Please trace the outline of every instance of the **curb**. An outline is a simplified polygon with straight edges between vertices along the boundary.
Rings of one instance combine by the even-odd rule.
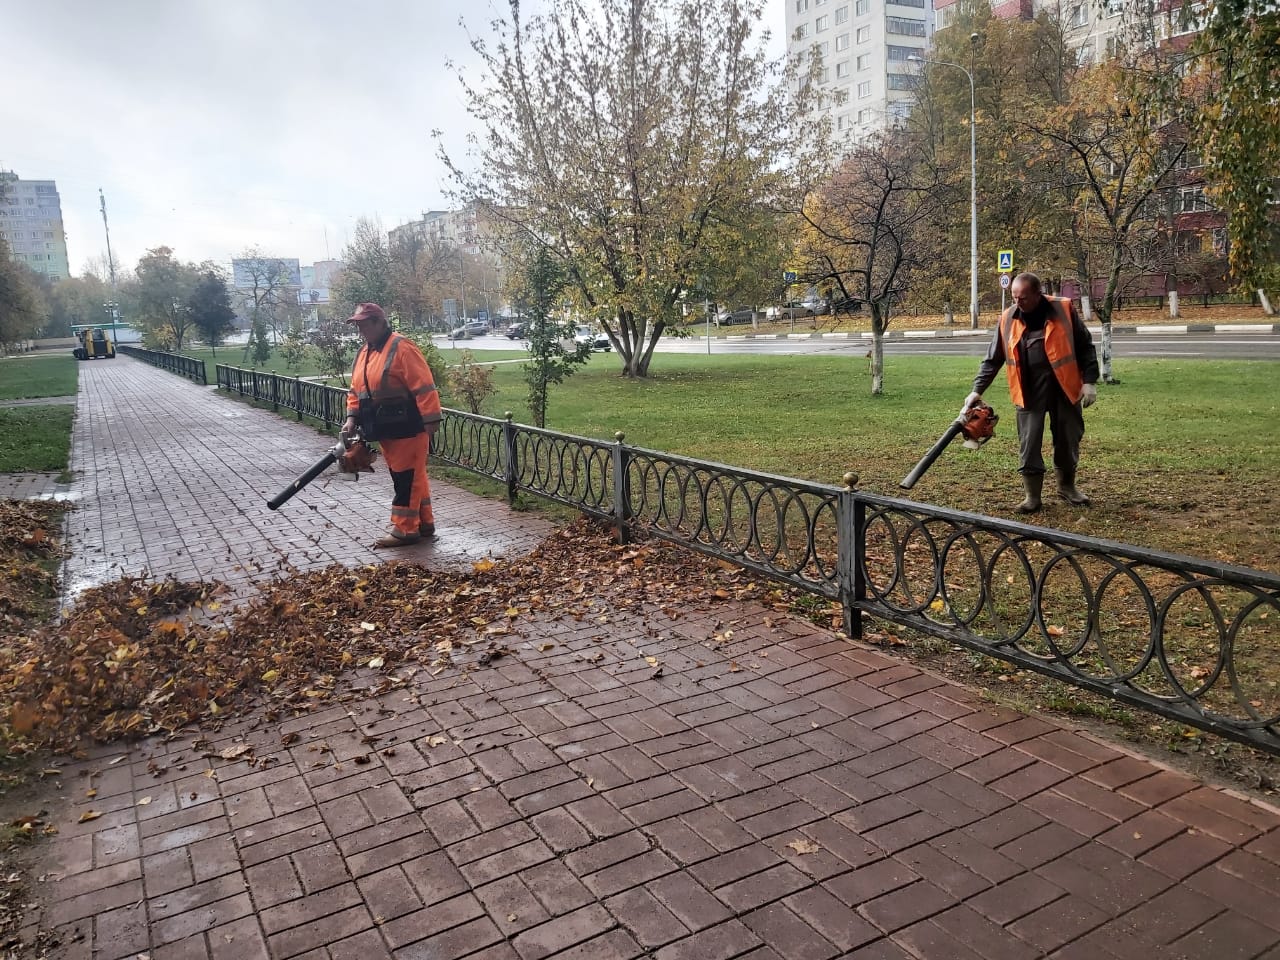
[[[1266,335],[1280,334],[1280,324],[1192,324],[1178,325],[1112,325],[1111,331],[1113,335],[1180,334],[1196,333],[1254,333]],[[759,333],[730,334],[720,338],[728,340],[808,340],[812,339],[849,340],[873,340],[872,332],[815,332],[806,333]],[[990,337],[994,328],[981,328],[976,330],[965,328],[960,329],[910,330],[888,330],[884,336],[887,340]],[[1096,337],[1101,337],[1102,326],[1090,326],[1090,332]]]

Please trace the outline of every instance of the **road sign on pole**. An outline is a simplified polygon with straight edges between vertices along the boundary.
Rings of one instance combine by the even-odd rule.
[[[998,250],[998,264],[997,269],[1001,272],[1011,272],[1013,269],[1013,249]]]
[[[1011,280],[1010,275],[1006,273],[1001,274],[999,283],[1002,289],[1006,289],[1010,286]]]
[[[797,273],[794,271],[784,271],[784,281],[787,283],[795,283],[797,279]]]

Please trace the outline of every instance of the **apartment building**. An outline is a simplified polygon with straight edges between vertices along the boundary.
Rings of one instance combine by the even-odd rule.
[[[59,195],[54,180],[24,180],[12,172],[0,171],[0,236],[9,246],[11,259],[24,264],[54,282],[70,276],[68,256]]]
[[[821,57],[820,88],[830,94],[845,94],[829,108],[834,136],[843,140],[858,140],[907,116],[911,108],[918,65],[909,61],[914,56],[926,56],[934,30],[933,0],[784,0],[788,54]]]

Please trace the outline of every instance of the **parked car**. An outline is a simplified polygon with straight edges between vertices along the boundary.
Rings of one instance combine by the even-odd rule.
[[[467,339],[474,336],[480,336],[489,333],[489,324],[485,321],[473,320],[475,321],[467,321],[462,325],[450,331],[448,335],[449,339]]]
[[[812,317],[814,313],[812,308],[799,301],[790,301],[783,304],[768,307],[765,312],[766,320],[789,320]]]
[[[590,344],[593,350],[611,351],[612,347],[610,340],[603,332],[596,331],[588,326],[578,326],[575,331],[574,338],[575,343],[580,344],[586,343]]]
[[[527,324],[521,321],[513,323],[506,329],[506,336],[510,339],[523,339],[527,337]]]
[[[721,326],[741,324],[749,324],[753,322],[757,312],[752,307],[741,307],[734,310],[722,310],[716,314],[716,325]]]
[[[824,298],[809,297],[802,301],[803,306],[810,311],[812,315],[816,316],[825,314],[829,312],[829,301]]]
[[[861,313],[863,302],[860,298],[852,297],[846,297],[834,301],[831,306],[831,312],[835,314]]]

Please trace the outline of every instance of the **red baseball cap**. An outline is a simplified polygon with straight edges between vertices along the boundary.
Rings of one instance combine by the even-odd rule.
[[[376,318],[377,319],[385,322],[386,318],[383,310],[377,303],[361,303],[357,305],[352,316],[348,318],[348,322],[354,322]]]

